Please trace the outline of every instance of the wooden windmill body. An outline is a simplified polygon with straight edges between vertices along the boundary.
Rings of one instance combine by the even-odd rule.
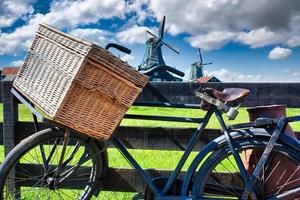
[[[202,83],[205,82],[222,82],[219,79],[214,76],[206,76],[204,72],[204,67],[205,65],[209,65],[213,64],[211,62],[207,63],[203,63],[202,53],[200,47],[198,50],[200,58],[200,61],[198,61],[194,63],[191,65],[191,69],[189,77],[189,81],[192,81],[197,80],[197,81]]]
[[[138,70],[144,74],[148,75],[150,81],[182,81],[182,77],[184,76],[184,73],[172,67],[166,65],[166,64],[163,58],[162,53],[161,46],[165,45],[172,50],[177,53],[179,53],[179,51],[163,41],[165,22],[165,17],[164,15],[160,24],[159,31],[159,35],[158,37],[149,31],[147,31],[152,37],[146,41],[146,49],[144,57],[141,64],[138,66]]]

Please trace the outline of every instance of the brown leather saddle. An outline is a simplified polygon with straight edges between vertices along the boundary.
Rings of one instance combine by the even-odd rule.
[[[207,93],[207,94],[224,102],[233,102],[239,100],[240,98],[248,96],[250,92],[250,90],[241,88],[225,88],[222,92],[212,88],[205,88],[203,91]]]

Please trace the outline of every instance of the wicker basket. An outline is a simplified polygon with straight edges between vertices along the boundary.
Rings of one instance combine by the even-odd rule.
[[[15,88],[28,98],[44,112],[47,117],[58,122],[90,136],[103,140],[108,140],[126,112],[142,90],[148,80],[148,78],[138,72],[127,64],[104,49],[94,44],[63,33],[45,24],[40,24],[39,28],[28,53],[26,59],[13,84]]]

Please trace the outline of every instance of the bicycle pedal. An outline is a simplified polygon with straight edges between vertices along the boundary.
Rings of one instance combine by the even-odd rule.
[[[132,197],[132,200],[144,200],[144,194],[141,192],[140,192],[136,194]]]

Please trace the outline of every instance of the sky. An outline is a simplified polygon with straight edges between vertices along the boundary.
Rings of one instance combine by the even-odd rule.
[[[165,42],[180,49],[180,55],[176,54],[165,46],[161,47],[166,64],[186,73],[185,80],[188,76],[191,64],[199,60],[197,48],[201,48],[204,61],[214,63],[205,67],[205,75],[210,76],[214,75],[224,82],[300,82],[300,0],[191,0],[187,1],[179,0],[0,0],[0,68],[11,66],[21,66],[39,23],[43,22],[53,26],[65,32],[95,43],[103,47],[110,42],[117,43],[132,49],[131,55],[126,55],[120,52],[112,51],[132,66],[137,67],[142,61],[146,47],[145,43],[150,36],[146,31],[147,30],[157,33],[161,17],[166,15],[166,32],[164,38]]]

